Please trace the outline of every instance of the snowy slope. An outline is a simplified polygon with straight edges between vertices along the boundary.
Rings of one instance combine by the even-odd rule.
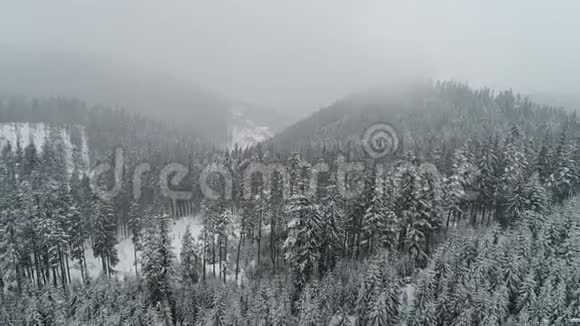
[[[3,147],[9,142],[15,151],[18,143],[23,149],[33,141],[39,153],[42,153],[42,146],[49,137],[51,131],[49,125],[42,123],[0,123],[0,146]],[[70,128],[76,128],[80,134],[80,144],[74,145],[71,139],[71,130],[66,128],[61,128],[57,131],[64,145],[67,157],[68,169],[70,173],[74,167],[73,154],[75,148],[80,151],[83,164],[87,169],[90,167],[89,160],[89,152],[86,131],[83,126],[73,126]]]
[[[245,148],[256,144],[272,137],[274,133],[270,126],[259,125],[240,110],[232,109],[230,122],[228,124],[228,137],[229,141],[227,146],[231,150],[236,144],[241,148]]]

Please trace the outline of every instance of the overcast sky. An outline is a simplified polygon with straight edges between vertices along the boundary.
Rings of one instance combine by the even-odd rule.
[[[580,0],[561,1],[430,1],[254,0],[198,0],[178,1],[62,0],[40,1],[3,1],[0,12],[0,47],[39,53],[44,51],[89,57],[135,67],[141,70],[168,73],[185,82],[191,82],[229,96],[261,105],[290,110],[313,110],[347,94],[394,81],[415,78],[451,78],[479,85],[503,88],[508,87],[525,92],[534,91],[576,93],[580,92]]]

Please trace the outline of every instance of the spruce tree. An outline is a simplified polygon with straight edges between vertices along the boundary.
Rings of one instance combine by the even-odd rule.
[[[380,173],[372,173],[370,177],[371,179],[369,187],[369,191],[364,194],[370,198],[365,199],[366,207],[362,222],[362,239],[361,244],[365,248],[368,255],[372,255],[377,248],[382,248],[388,233],[388,223],[387,218],[389,213],[384,201],[385,197],[384,190],[384,176]]]
[[[94,255],[101,258],[102,268],[104,274],[110,276],[113,271],[114,266],[118,263],[118,258],[117,251],[115,247],[117,243],[116,232],[117,232],[115,211],[111,203],[101,200],[97,202],[97,213],[96,220],[94,224],[93,235],[93,249]]]
[[[131,239],[133,244],[134,258],[134,264],[136,276],[139,277],[138,268],[138,252],[142,250],[141,238],[141,234],[143,227],[143,218],[144,212],[140,202],[136,201],[132,201],[129,208],[129,219],[128,223],[131,231]]]
[[[312,277],[317,271],[317,264],[320,257],[321,233],[322,223],[319,210],[309,197],[305,193],[305,183],[303,178],[300,178],[296,192],[291,197],[284,212],[291,218],[288,224],[288,234],[284,244],[285,254],[285,258],[292,270],[296,287],[300,292],[303,287]]]
[[[143,280],[146,286],[149,304],[158,311],[162,311],[168,307],[172,312],[172,316],[175,316],[175,303],[173,293],[171,286],[171,281],[174,274],[173,265],[174,258],[170,239],[169,238],[169,218],[166,213],[153,219],[157,223],[146,230],[143,240],[143,250],[141,262],[141,268]]]
[[[182,239],[182,246],[180,256],[181,275],[182,279],[185,284],[193,284],[197,283],[200,277],[199,273],[198,258],[197,260],[194,244],[193,237],[190,230],[190,226],[188,224]]]

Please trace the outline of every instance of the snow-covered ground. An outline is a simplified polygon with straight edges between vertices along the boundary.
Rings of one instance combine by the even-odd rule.
[[[42,146],[49,137],[50,133],[50,126],[44,123],[0,123],[0,146],[2,147],[9,141],[13,149],[16,149],[18,143],[23,149],[33,141],[39,153],[42,153]],[[71,172],[74,166],[73,155],[73,149],[77,146],[72,143],[70,130],[66,128],[60,128],[59,133],[64,145],[67,158],[68,170]],[[80,148],[81,158],[86,168],[90,167],[89,160],[89,152],[86,131],[84,126],[72,126],[80,131],[81,141]]]
[[[173,221],[170,231],[170,238],[172,241],[172,250],[178,259],[181,251],[181,241],[187,225],[189,225],[194,239],[197,239],[202,228],[200,217],[187,216]],[[118,265],[114,268],[120,279],[127,277],[131,277],[135,276],[135,270],[134,247],[130,237],[123,239],[119,239],[119,243],[114,247],[118,250],[119,261]],[[91,246],[87,244],[86,253],[87,265],[91,278],[97,277],[101,274],[102,270],[101,262],[99,258],[94,256]],[[75,261],[71,267],[71,278],[81,279],[80,267]]]
[[[275,133],[267,126],[260,126],[243,114],[240,110],[232,109],[231,112],[231,120],[228,124],[228,129],[229,141],[228,148],[233,148],[236,144],[241,148],[245,148],[266,140],[272,137]]]
[[[263,126],[246,127],[234,126],[231,131],[232,135],[232,139],[229,148],[233,148],[237,144],[241,148],[245,148],[266,140],[274,136],[269,127]]]
[[[174,256],[178,262],[180,258],[182,239],[188,224],[194,239],[198,239],[203,227],[201,217],[186,216],[173,221],[170,231],[170,236]],[[114,247],[118,250],[119,262],[114,269],[118,278],[122,280],[126,278],[132,278],[136,275],[135,270],[134,247],[130,238],[119,239],[118,244]],[[94,256],[92,248],[87,244],[85,253],[87,262],[87,267],[91,278],[97,278],[102,272],[102,267],[100,258]],[[71,279],[81,280],[81,273],[79,263],[70,261],[71,273]],[[245,269],[241,265],[240,267],[237,284],[241,285],[244,279]],[[225,278],[230,282],[235,281],[235,275],[233,270],[228,270]],[[208,276],[213,274],[213,264],[206,264],[206,272]],[[220,263],[216,263],[216,275],[220,271],[222,267]],[[229,253],[229,259],[232,259],[234,253]],[[254,266],[254,261],[250,261],[250,266]]]

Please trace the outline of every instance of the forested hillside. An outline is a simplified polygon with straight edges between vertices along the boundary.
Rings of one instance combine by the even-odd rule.
[[[464,85],[444,82],[395,94],[375,92],[348,98],[292,126],[271,141],[243,150],[223,152],[156,122],[106,108],[87,108],[84,104],[68,100],[2,101],[0,121],[39,121],[57,124],[80,124],[86,126],[91,152],[91,163],[112,162],[115,145],[125,147],[124,182],[119,195],[108,201],[95,195],[86,176],[63,173],[62,151],[49,141],[40,155],[33,145],[14,151],[6,145],[1,159],[0,272],[0,324],[11,325],[541,325],[561,324],[580,315],[580,216],[574,199],[580,180],[580,137],[575,113],[541,106],[507,91],[474,90]],[[187,229],[177,256],[168,229],[180,210],[159,188],[159,171],[169,162],[179,162],[188,169],[187,176],[172,188],[191,192],[190,203],[204,223],[198,239]],[[404,145],[394,154],[380,158],[367,157],[359,142],[364,129],[377,122],[390,123],[399,132]],[[115,271],[119,259],[115,246],[120,237],[129,237],[135,245],[136,275],[121,279]],[[261,182],[263,175],[246,173],[253,163],[283,166],[289,172],[270,175],[271,189]],[[142,197],[136,198],[132,192],[132,172],[140,162],[150,162]],[[86,272],[85,249],[90,247],[101,260],[104,274],[94,279]],[[210,199],[200,179],[209,163],[221,168],[222,175],[207,176],[207,184],[223,195]],[[361,163],[362,168],[343,177],[340,158]],[[361,184],[359,195],[346,199],[341,187],[354,189]],[[80,280],[70,276],[71,265],[83,270]],[[99,184],[110,188],[114,180],[109,174]],[[329,165],[328,171],[318,170],[321,161]],[[319,181],[315,192],[311,188],[313,176]],[[231,179],[232,195],[229,199],[227,181]]]
[[[496,92],[489,89],[472,89],[466,85],[453,82],[438,82],[433,85],[427,84],[418,85],[397,90],[376,90],[345,97],[329,107],[322,109],[285,130],[268,143],[282,151],[303,149],[318,152],[324,148],[340,147],[344,152],[359,148],[360,139],[364,129],[376,123],[384,122],[393,126],[398,132],[406,151],[428,152],[436,148],[443,150],[449,147],[459,147],[468,139],[475,141],[483,141],[501,134],[507,134],[514,125],[528,137],[540,140],[548,134],[552,137],[558,137],[568,120],[575,124],[574,119],[569,118],[570,113],[564,110],[537,104],[509,90]]]
[[[237,140],[231,130],[243,128],[265,127],[276,133],[299,117],[269,108],[262,107],[223,95],[195,84],[191,79],[177,79],[173,74],[166,74],[146,69],[138,69],[131,64],[116,62],[88,55],[68,54],[46,52],[16,51],[2,44],[0,54],[0,74],[12,77],[0,80],[0,93],[21,94],[32,97],[44,98],[56,95],[82,99],[91,103],[99,103],[121,108],[127,112],[163,122],[177,128],[183,133],[190,133],[216,145],[223,146],[234,144]],[[244,121],[240,121],[238,115],[242,116]]]

